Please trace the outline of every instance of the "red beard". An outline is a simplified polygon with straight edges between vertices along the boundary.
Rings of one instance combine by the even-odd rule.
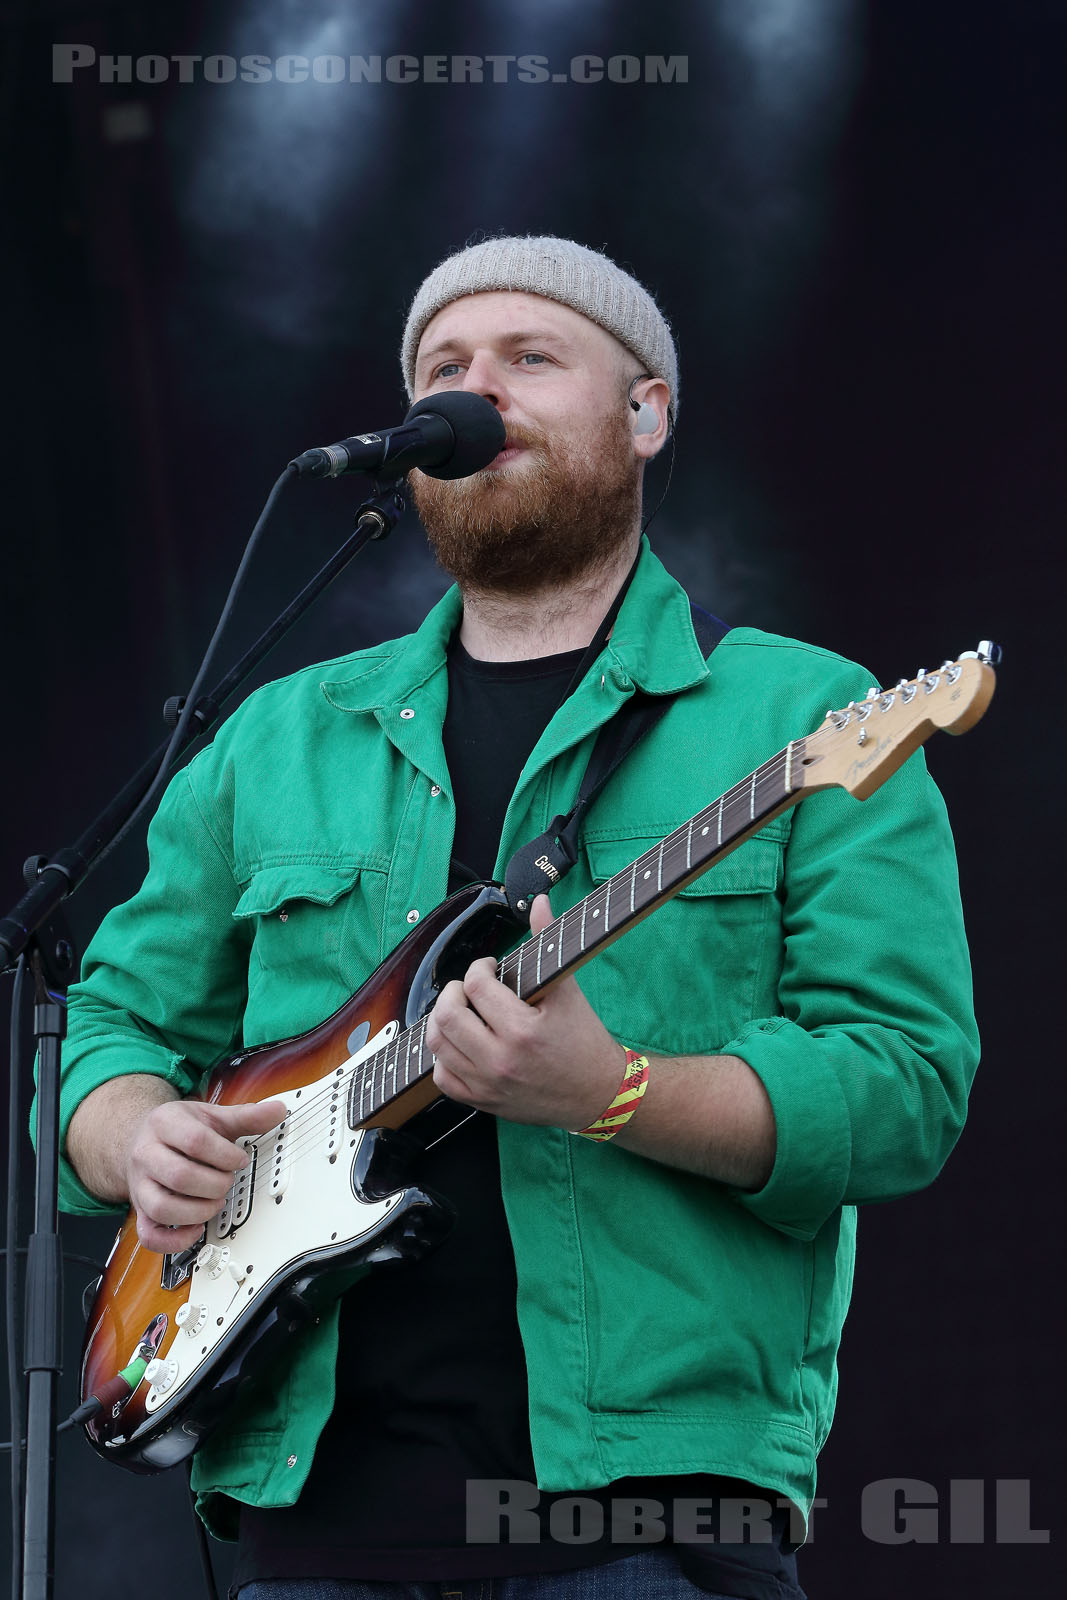
[[[441,481],[413,470],[408,486],[438,563],[466,589],[520,595],[574,580],[610,563],[633,536],[641,505],[641,466],[633,453],[628,418],[613,413],[603,419],[597,432],[578,441],[562,436],[551,443],[545,434],[509,424],[507,440],[528,447],[516,465],[477,473],[465,479]]]

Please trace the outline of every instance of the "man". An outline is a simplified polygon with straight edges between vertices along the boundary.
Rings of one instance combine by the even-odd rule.
[[[934,1178],[959,1132],[977,1052],[951,842],[942,805],[917,756],[861,807],[837,791],[785,813],[536,1005],[523,1004],[483,958],[444,990],[427,1028],[437,1088],[476,1117],[427,1151],[417,1174],[458,1209],[452,1236],[428,1259],[370,1277],[294,1346],[292,1364],[199,1451],[194,1473],[210,1525],[241,1540],[237,1579],[249,1597],[307,1593],[299,1579],[350,1581],[361,1597],[412,1583],[504,1580],[509,1600],[540,1593],[798,1595],[786,1507],[807,1511],[836,1393],[835,1356],[851,1281],[855,1204],[911,1191]],[[869,679],[831,653],[736,627],[705,662],[687,600],[639,535],[643,467],[665,444],[679,390],[673,337],[650,295],[605,257],[566,240],[512,238],[478,244],[441,263],[414,297],[401,356],[411,396],[463,389],[486,396],[505,419],[507,446],[485,471],[453,483],[413,475],[412,492],[438,558],[457,583],[414,633],[259,690],[171,787],[150,833],[151,870],[139,895],[108,918],[87,955],[66,1054],[64,1203],[76,1210],[132,1200],[143,1245],[161,1252],[194,1244],[244,1160],[235,1138],[274,1127],[280,1106],[210,1107],[188,1098],[221,1051],[302,1032],[333,1011],[447,891],[470,876],[501,876],[512,853],[573,804],[598,734],[637,689],[670,700],[666,715],[627,757],[587,814],[578,863],[530,917],[535,933],[837,705],[862,696]]]

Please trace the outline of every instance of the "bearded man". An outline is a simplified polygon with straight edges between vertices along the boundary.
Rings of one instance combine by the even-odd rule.
[[[837,791],[784,813],[535,1005],[518,998],[484,956],[443,989],[425,1029],[437,1089],[465,1120],[421,1154],[415,1175],[455,1206],[454,1229],[435,1254],[364,1278],[293,1343],[289,1365],[238,1405],[194,1459],[200,1509],[214,1531],[240,1540],[235,1586],[247,1600],[310,1596],[570,1596],[799,1596],[795,1558],[836,1396],[835,1357],[850,1289],[856,1204],[913,1191],[935,1177],[959,1133],[977,1053],[951,837],[920,753],[861,807]],[[334,1011],[448,892],[472,878],[501,878],[510,856],[573,805],[597,739],[638,689],[668,707],[589,807],[574,868],[530,914],[535,934],[839,704],[861,697],[869,677],[833,654],[749,628],[732,628],[706,660],[688,599],[640,535],[643,467],[664,445],[678,405],[677,356],[669,327],[647,291],[604,256],[565,239],[504,237],[470,247],[437,266],[414,297],[401,358],[410,397],[466,390],[489,399],[505,421],[506,445],[489,467],[462,481],[412,476],[412,494],[440,563],[457,581],[415,632],[258,690],[172,785],[149,832],[151,867],[139,895],[108,917],[86,958],[66,1051],[64,1204],[79,1211],[132,1202],[145,1248],[169,1253],[197,1244],[246,1158],[235,1140],[276,1126],[279,1104],[209,1105],[190,1097],[220,1052],[301,1033]]]

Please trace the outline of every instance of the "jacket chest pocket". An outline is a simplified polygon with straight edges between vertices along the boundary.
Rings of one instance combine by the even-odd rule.
[[[304,1031],[330,1015],[374,970],[385,897],[386,873],[351,860],[339,863],[289,862],[255,871],[232,916],[251,931],[244,1037],[246,1046]]]
[[[781,961],[781,892],[788,819],[778,819],[641,921],[589,964],[584,989],[605,1025],[618,1036],[670,1054],[711,1053],[732,1039],[746,1022],[778,1012],[777,983]],[[632,836],[624,839],[585,841],[593,883],[601,884],[660,842],[658,838]]]

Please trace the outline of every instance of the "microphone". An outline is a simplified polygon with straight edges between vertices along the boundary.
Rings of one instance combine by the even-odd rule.
[[[354,471],[380,478],[398,477],[415,467],[438,479],[456,479],[468,476],[488,465],[506,445],[506,427],[496,408],[481,395],[459,390],[425,398],[412,406],[400,427],[353,436],[329,446],[307,450],[288,464],[299,476],[333,477]]]

